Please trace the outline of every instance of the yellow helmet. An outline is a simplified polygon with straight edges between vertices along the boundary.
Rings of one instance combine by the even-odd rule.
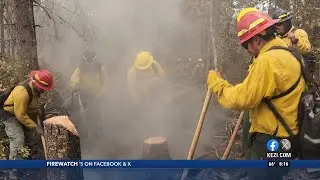
[[[154,60],[153,61],[153,57],[151,53],[144,51],[143,51],[139,53],[138,54],[136,57],[135,64],[134,64],[137,69],[144,70],[150,68]]]

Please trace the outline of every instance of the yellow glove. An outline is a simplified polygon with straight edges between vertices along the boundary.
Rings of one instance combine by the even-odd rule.
[[[217,72],[212,70],[210,70],[208,74],[207,83],[208,88],[212,90],[213,92],[217,92],[220,88],[221,87],[217,84],[221,84],[219,83],[223,81],[224,80],[220,77],[222,76]]]

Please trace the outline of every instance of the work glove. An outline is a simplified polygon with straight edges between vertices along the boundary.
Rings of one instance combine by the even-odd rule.
[[[213,70],[210,70],[208,74],[207,83],[208,88],[212,90],[212,92],[217,93],[221,88],[224,83],[223,84],[224,80],[220,77],[222,76],[217,72]]]
[[[296,38],[294,33],[293,32],[289,32],[291,33],[288,33],[287,37],[290,39],[293,44],[296,44],[298,41],[298,39]]]

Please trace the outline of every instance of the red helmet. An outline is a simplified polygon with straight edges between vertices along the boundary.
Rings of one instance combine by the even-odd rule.
[[[266,29],[278,22],[278,20],[273,20],[271,17],[255,8],[246,8],[241,11],[238,15],[237,20],[237,26],[238,36],[240,40],[241,45],[242,44],[256,35],[262,32]]]
[[[47,70],[34,70],[36,71],[32,71],[29,73],[29,77],[33,84],[38,88],[45,91],[51,90],[54,86],[54,84],[53,75]]]

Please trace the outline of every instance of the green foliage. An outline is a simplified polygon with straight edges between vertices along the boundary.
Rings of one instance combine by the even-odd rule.
[[[28,146],[24,146],[24,147],[20,149],[18,153],[19,153],[19,156],[23,159],[28,159],[28,158],[30,154],[30,150]]]
[[[6,137],[2,137],[0,141],[0,159],[7,159],[9,155],[9,143],[10,143],[8,138]],[[18,151],[18,155],[23,159],[28,159],[28,158],[30,154],[30,150],[28,146],[24,146]]]
[[[5,145],[9,144],[9,139],[7,138],[3,139],[1,139],[0,142],[0,159],[6,159],[7,155],[6,151],[8,147],[8,146]]]

